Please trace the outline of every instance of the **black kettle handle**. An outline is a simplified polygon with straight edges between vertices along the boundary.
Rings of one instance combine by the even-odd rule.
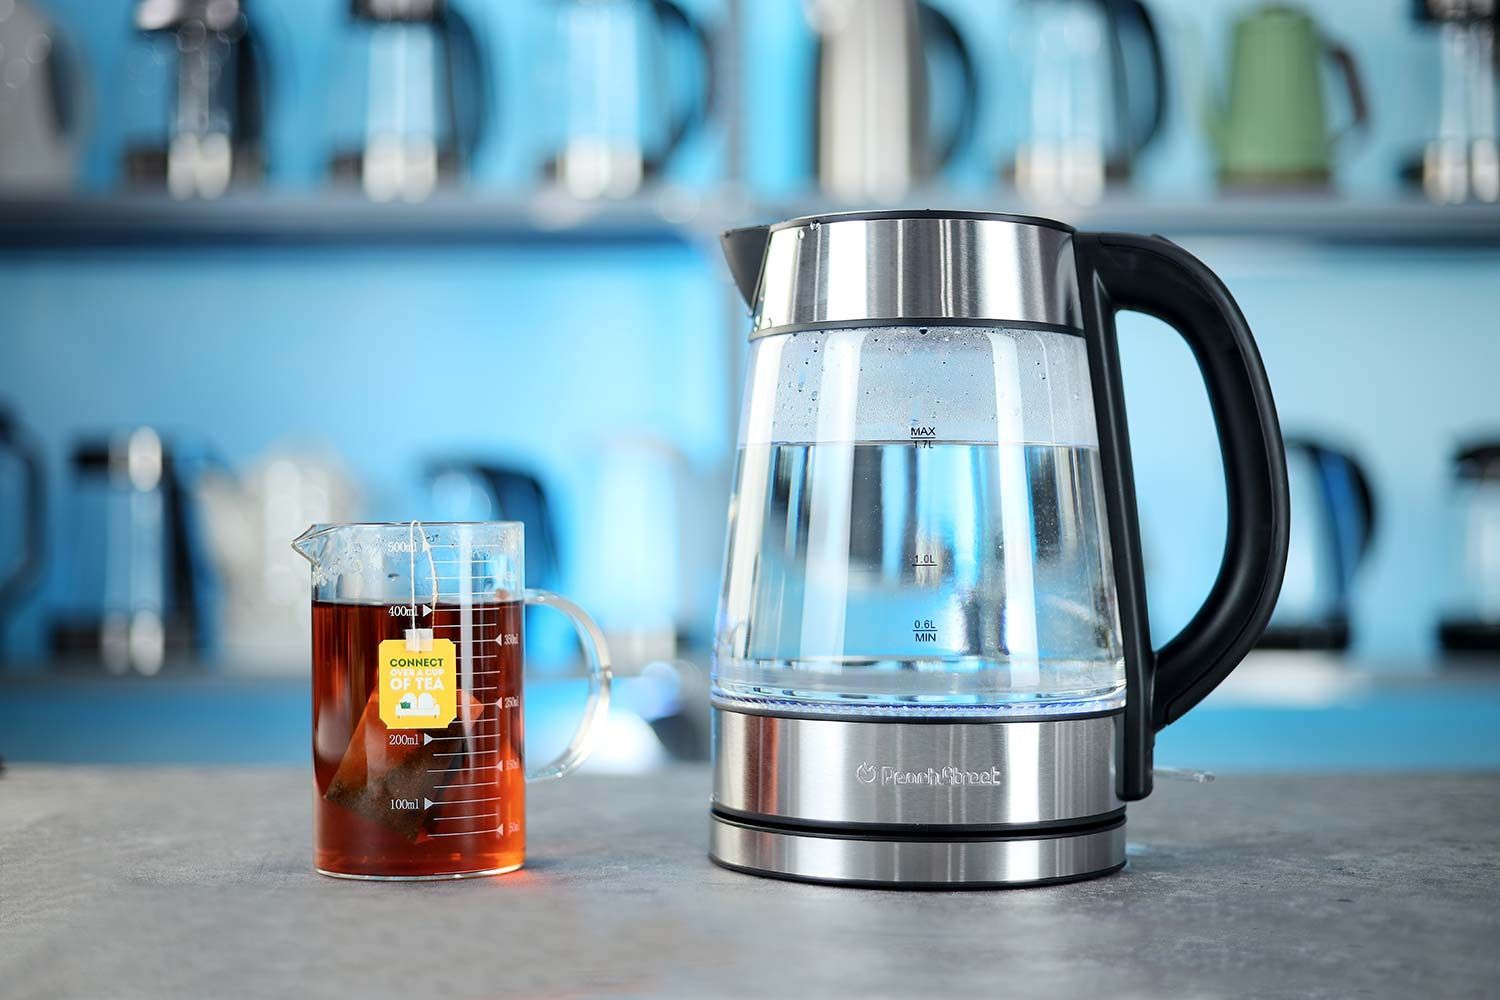
[[[651,157],[645,172],[654,175],[659,174],[681,146],[713,113],[718,101],[716,50],[713,38],[705,26],[673,0],[651,0],[652,11],[665,32],[674,29],[693,42],[700,54],[704,66],[703,95],[701,102],[688,104],[677,112],[668,124],[666,136],[661,149]]]
[[[474,159],[487,133],[494,125],[490,118],[494,104],[489,73],[496,53],[485,44],[471,22],[448,3],[439,8],[438,26],[446,58],[446,78],[444,82],[455,131],[453,140],[465,170],[472,168]],[[465,83],[472,84],[471,103],[465,108]]]
[[[1283,442],[1266,373],[1247,323],[1224,284],[1200,261],[1165,238],[1105,233],[1076,236],[1084,319],[1100,439],[1101,461],[1124,647],[1127,699],[1117,779],[1122,800],[1143,799],[1151,790],[1154,734],[1197,704],[1230,673],[1259,638],[1275,606],[1285,568],[1288,544],[1289,503]],[[1188,342],[1203,376],[1223,455],[1228,519],[1224,556],[1207,599],[1180,633],[1156,652],[1150,638],[1139,530],[1115,320],[1119,310],[1139,311],[1167,322]]]
[[[934,167],[939,168],[948,165],[970,140],[977,124],[979,80],[973,54],[957,25],[951,17],[938,8],[927,3],[920,3],[918,10],[924,32],[938,39],[952,51],[957,61],[962,77],[962,100],[958,117],[950,134],[944,141],[935,159]]]
[[[40,446],[0,412],[0,449],[12,452],[20,463],[23,477],[24,510],[22,514],[22,547],[15,565],[0,580],[0,604],[7,604],[23,595],[40,577],[43,565],[43,552],[45,525],[45,483]]]
[[[1154,19],[1142,0],[1126,0],[1125,7],[1129,17],[1136,21],[1146,41],[1150,57],[1152,93],[1151,115],[1140,134],[1132,137],[1132,155],[1143,149],[1156,138],[1164,124],[1169,91],[1166,75],[1165,60],[1159,32]]]

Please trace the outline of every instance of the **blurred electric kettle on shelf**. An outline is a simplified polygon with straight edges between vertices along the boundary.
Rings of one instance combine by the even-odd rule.
[[[335,458],[304,447],[276,447],[254,462],[241,475],[217,468],[199,478],[194,494],[202,513],[206,551],[224,590],[219,625],[220,645],[226,658],[239,670],[271,671],[304,664],[311,632],[307,603],[306,562],[286,545],[286,538],[300,533],[310,523],[347,523],[358,515],[359,495],[354,481]]]
[[[447,521],[520,521],[526,526],[525,568],[526,578],[544,587],[556,586],[561,570],[557,524],[547,490],[535,474],[523,468],[474,459],[445,458],[428,463],[426,477],[430,497],[429,504],[435,517]]]
[[[336,181],[356,181],[373,201],[420,201],[442,185],[462,181],[488,128],[492,104],[488,74],[489,52],[468,20],[446,0],[350,0],[345,50],[334,89],[335,103],[332,172]]]
[[[0,4],[0,190],[26,193],[67,191],[73,185],[77,166],[80,108],[78,69],[56,25],[25,0],[11,0]]]
[[[148,188],[163,186],[176,198],[217,198],[235,183],[255,183],[263,178],[267,67],[258,38],[240,0],[135,0],[133,21],[137,42],[129,55],[122,116],[126,135],[125,174],[129,186]]]
[[[526,579],[545,588],[557,587],[562,575],[562,550],[561,533],[551,495],[536,473],[519,464],[464,457],[444,457],[427,462],[424,476],[428,494],[425,508],[433,519],[443,521],[518,521],[525,526],[526,542],[524,556]],[[578,648],[573,630],[558,616],[545,614],[538,608],[527,608],[524,613],[528,653],[542,663],[564,663]]]
[[[1417,21],[1440,25],[1440,74],[1437,134],[1427,142],[1417,165],[1405,171],[1410,179],[1417,179],[1429,199],[1442,203],[1459,203],[1470,199],[1486,202],[1500,201],[1500,141],[1497,137],[1496,103],[1500,103],[1500,66],[1496,60],[1495,35],[1500,19],[1500,5],[1493,0],[1414,0],[1414,13]]]
[[[1353,582],[1373,540],[1377,504],[1367,475],[1353,455],[1307,438],[1289,436],[1285,441],[1291,510],[1288,562],[1280,596],[1270,622],[1258,645],[1272,649],[1347,650],[1351,635],[1349,614]]]
[[[824,193],[844,201],[896,201],[931,178],[952,159],[972,133],[977,116],[978,80],[972,54],[954,22],[937,8],[919,0],[808,0],[807,11],[818,34],[815,92],[815,174]],[[944,48],[956,64],[961,82],[957,115],[946,136],[935,136],[936,105],[928,59]]]
[[[1029,0],[1022,4],[1018,56],[1030,62],[1027,122],[1012,164],[1017,187],[1032,198],[1088,203],[1100,199],[1108,182],[1128,180],[1136,157],[1159,133],[1165,117],[1167,98],[1165,62],[1155,21],[1141,0]]]
[[[213,577],[204,554],[193,483],[203,462],[175,451],[155,428],[139,427],[104,438],[83,440],[72,455],[74,495],[68,538],[70,570],[65,608],[53,623],[52,642],[55,652],[103,663],[110,672],[156,674],[171,653],[200,653],[212,644],[211,614]]]
[[[673,0],[553,0],[561,51],[562,106],[556,118],[562,130],[554,153],[546,164],[546,174],[569,194],[580,199],[627,197],[661,176],[678,150],[711,119],[715,102],[715,50],[711,34],[701,21]],[[681,86],[683,53],[690,64],[691,86]]]
[[[1451,499],[1454,534],[1453,547],[1457,560],[1447,610],[1439,623],[1438,638],[1443,649],[1452,652],[1500,652],[1500,440],[1485,440],[1462,447],[1454,457],[1454,480]]]
[[[1210,101],[1207,110],[1209,132],[1217,157],[1221,184],[1252,189],[1318,189],[1330,184],[1334,151],[1346,137],[1364,130],[1370,116],[1356,62],[1348,49],[1327,39],[1310,16],[1300,8],[1275,4],[1258,8],[1237,20],[1233,29],[1228,90],[1223,106]],[[1351,115],[1346,125],[1330,126],[1322,76],[1325,58],[1340,71],[1348,93]]]

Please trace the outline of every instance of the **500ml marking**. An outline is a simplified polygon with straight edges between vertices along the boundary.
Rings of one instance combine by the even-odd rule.
[[[937,638],[937,628],[933,619],[915,619],[913,623],[913,637],[915,642],[922,643],[935,643]]]
[[[931,448],[936,438],[936,431],[935,426],[918,426],[914,425],[910,427],[909,434],[914,447],[921,448]]]

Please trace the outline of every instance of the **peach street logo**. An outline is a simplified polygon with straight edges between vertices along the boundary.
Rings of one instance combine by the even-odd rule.
[[[937,787],[998,786],[1002,784],[1001,771],[997,768],[975,771],[949,765],[941,768],[928,768],[916,770],[906,770],[864,761],[855,768],[855,777],[861,784],[898,785],[921,785]]]

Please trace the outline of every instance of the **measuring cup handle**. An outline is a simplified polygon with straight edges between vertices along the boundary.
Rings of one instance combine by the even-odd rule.
[[[608,712],[612,676],[610,656],[603,634],[594,621],[577,605],[568,599],[546,590],[526,589],[524,599],[526,604],[553,607],[568,617],[578,633],[588,666],[589,694],[582,720],[566,748],[546,766],[526,771],[526,781],[540,781],[562,777],[577,768],[589,755],[600,726]]]

